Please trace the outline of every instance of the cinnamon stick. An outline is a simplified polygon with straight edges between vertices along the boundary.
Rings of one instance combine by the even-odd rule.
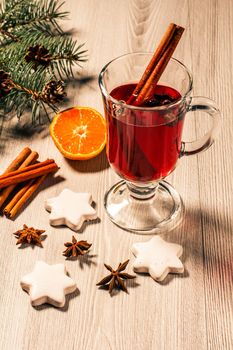
[[[146,69],[142,77],[133,92],[129,99],[127,100],[127,104],[133,104],[134,100],[135,100],[151,74],[155,67],[158,63],[168,46],[173,36],[176,29],[176,24],[172,23],[170,23],[160,43]]]
[[[6,174],[1,175],[0,177],[0,181],[8,178],[12,178],[14,176],[22,174],[37,169],[45,166],[50,164],[54,164],[55,163],[53,159],[47,159],[47,160],[43,162],[39,162],[35,164],[31,165],[29,165],[23,168],[19,168],[18,170],[10,172]]]
[[[58,168],[57,164],[53,161],[51,164],[45,165],[43,164],[46,162],[42,162],[35,165],[35,166],[40,164],[41,166],[34,169],[33,170],[25,171],[24,172],[22,168],[22,172],[17,175],[11,176],[9,176],[5,178],[0,178],[0,188],[2,188],[19,183],[21,183],[34,178],[53,172],[57,172]],[[26,168],[25,169],[30,168],[34,166],[30,166]]]
[[[127,102],[132,100],[134,106],[138,106],[142,105],[145,100],[150,98],[153,90],[159,80],[176,48],[181,37],[184,31],[183,27],[177,25],[171,24],[168,29],[157,51],[156,51],[143,76],[139,83],[135,89],[137,91],[139,91],[137,97],[134,92]]]
[[[28,157],[31,152],[31,149],[27,147],[25,148],[24,148],[12,162],[7,168],[4,172],[3,174],[5,174],[9,172],[17,170],[24,160]]]
[[[12,200],[6,207],[4,210],[4,214],[9,218],[12,218],[16,216],[19,211],[26,202],[33,194],[38,188],[45,179],[47,175],[47,174],[44,175],[36,179],[31,180],[28,184],[19,191]]]
[[[6,206],[3,211],[3,212],[7,217],[8,215],[8,214],[11,210],[18,202],[21,198],[27,191],[31,186],[35,180],[33,179],[31,180],[25,184],[24,185],[15,195],[11,200]]]
[[[28,148],[26,148],[21,152],[22,154],[18,159],[16,158],[7,169],[8,171],[7,174],[5,171],[5,175],[2,176],[6,176],[14,171],[13,170],[14,169],[15,171],[15,168],[17,165],[19,170],[24,168],[33,163],[38,157],[39,156],[37,152],[33,152]],[[1,192],[0,199],[0,208],[15,188],[15,184],[11,186],[7,187]],[[19,165],[23,159],[25,159],[21,165]],[[23,158],[27,155],[26,159]],[[11,170],[8,169],[13,169]],[[12,165],[13,163],[13,167]]]

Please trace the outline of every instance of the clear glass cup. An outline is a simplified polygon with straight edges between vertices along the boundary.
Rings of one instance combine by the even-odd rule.
[[[103,99],[105,114],[107,122],[107,157],[112,168],[123,180],[114,185],[105,195],[105,208],[111,220],[121,228],[137,233],[150,234],[173,228],[182,220],[183,204],[180,196],[176,191],[164,178],[170,174],[175,168],[179,158],[201,152],[209,148],[213,143],[217,129],[220,113],[215,103],[206,97],[191,97],[192,89],[192,76],[188,69],[180,62],[172,57],[159,82],[160,85],[171,87],[180,93],[179,99],[172,103],[157,107],[136,107],[129,105],[124,101],[115,99],[111,95],[112,89],[131,83],[138,83],[148,63],[152,57],[152,53],[131,53],[117,58],[108,63],[101,71],[99,77],[99,83]],[[200,139],[188,143],[182,141],[182,131],[186,113],[197,110],[201,110],[212,117],[212,129]]]

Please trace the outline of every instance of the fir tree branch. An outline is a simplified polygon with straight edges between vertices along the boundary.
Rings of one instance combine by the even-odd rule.
[[[0,93],[2,88],[3,90],[1,91],[7,91],[11,92],[12,90],[16,90],[20,92],[23,92],[29,95],[34,100],[40,100],[46,103],[55,103],[60,101],[65,97],[64,88],[64,83],[61,81],[56,81],[52,80],[46,83],[41,90],[35,89],[30,88],[25,85],[24,85],[13,80],[8,72],[2,71],[0,71]],[[39,86],[42,86],[41,82],[40,82]]]
[[[0,34],[4,35],[3,36],[3,37],[7,37],[16,42],[20,41],[20,39],[16,36],[9,32],[5,30],[0,27]]]
[[[46,114],[49,119],[49,110],[56,112],[58,109],[57,105],[65,96],[63,80],[64,76],[68,77],[73,76],[73,66],[76,64],[80,66],[81,62],[86,61],[86,50],[69,36],[64,34],[57,21],[66,17],[68,12],[61,12],[62,3],[58,0],[6,0],[0,8],[0,36],[2,43],[0,47],[0,109],[8,112],[15,111],[20,118],[26,111],[31,110],[32,120],[34,122],[40,120],[41,115]]]
[[[46,81],[47,77],[39,72],[36,77],[34,85],[28,88],[28,77],[31,73],[30,70],[25,71],[25,77],[23,77],[19,74],[15,74],[16,79],[12,79],[9,73],[0,70],[0,108],[5,110],[6,114],[14,110],[17,112],[18,119],[29,108],[32,114],[32,121],[34,122],[40,118],[42,108],[49,119],[49,115],[45,105],[50,108],[53,112],[57,112],[58,108],[56,104],[64,99],[66,95],[64,91],[64,83],[61,81],[53,81],[55,80]]]
[[[65,11],[60,11],[61,7],[63,6],[64,2],[60,3],[56,0],[45,0],[39,1],[25,0],[23,1],[19,1],[12,6],[10,13],[6,16],[4,16],[4,21],[2,21],[1,26],[2,29],[9,31],[9,30],[14,32],[14,34],[23,27],[34,26],[40,26],[42,29],[44,25],[51,26],[60,32],[63,32],[57,22],[58,19],[63,19],[67,17],[68,13]],[[17,4],[18,8],[15,15],[13,9]],[[7,5],[4,6],[7,8]]]
[[[9,45],[2,50],[0,48],[0,59],[7,61],[7,60],[15,65],[20,60],[22,65],[25,65],[25,60],[28,62],[34,62],[33,66],[36,70],[39,66],[62,79],[64,75],[66,78],[73,77],[73,68],[75,64],[81,66],[81,63],[87,60],[86,54],[87,50],[83,50],[84,44],[78,45],[78,43],[70,38],[65,36],[52,37],[45,34],[41,35],[41,33],[38,34],[38,30],[33,30],[33,34],[28,32],[28,38],[18,43],[13,43]],[[35,41],[36,45],[33,45]]]
[[[2,5],[0,5],[0,13],[1,11],[0,18],[0,22],[1,24],[7,15],[8,17],[16,10],[18,6],[22,5],[23,2],[25,2],[25,0],[7,0],[9,1],[4,1]]]

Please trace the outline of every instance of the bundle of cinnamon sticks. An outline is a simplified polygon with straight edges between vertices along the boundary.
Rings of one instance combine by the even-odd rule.
[[[184,28],[178,25],[171,23],[168,27],[152,58],[147,67],[135,89],[132,94],[127,101],[127,103],[136,106],[141,106],[147,99],[151,98],[151,94],[159,80],[174,52],[179,42],[184,31]]]
[[[0,207],[4,214],[9,218],[13,218],[32,195],[38,188],[49,173],[53,173],[58,170],[58,166],[53,159],[49,159],[43,162],[38,162],[37,160],[39,156],[37,152],[31,150],[30,148],[26,147],[17,156],[0,177],[0,189],[3,189],[0,193]]]

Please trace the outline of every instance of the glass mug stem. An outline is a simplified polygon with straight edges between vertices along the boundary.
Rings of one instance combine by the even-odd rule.
[[[146,200],[153,197],[155,195],[157,187],[159,186],[159,182],[155,182],[147,184],[140,184],[142,185],[131,183],[133,182],[126,181],[126,184],[131,196],[136,199],[145,200]]]

